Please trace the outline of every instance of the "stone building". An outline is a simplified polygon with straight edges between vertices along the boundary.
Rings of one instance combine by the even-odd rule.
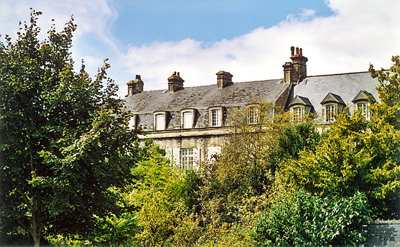
[[[144,83],[138,74],[135,80],[128,82],[128,94],[125,99],[126,109],[132,112],[130,123],[131,128],[141,127],[147,134],[139,138],[144,139],[151,138],[162,147],[166,149],[168,155],[183,169],[188,169],[205,160],[209,159],[212,154],[219,153],[226,138],[232,132],[230,126],[229,111],[235,108],[247,108],[249,115],[248,120],[250,125],[257,122],[257,113],[255,109],[257,99],[269,102],[276,106],[292,112],[294,120],[300,120],[307,114],[313,114],[318,128],[322,132],[345,107],[349,105],[351,113],[357,110],[362,110],[365,117],[369,119],[369,96],[378,99],[376,88],[377,80],[371,78],[369,72],[361,72],[312,76],[308,76],[306,64],[309,59],[303,55],[302,49],[291,47],[291,61],[283,64],[283,78],[279,79],[239,82],[232,82],[233,75],[225,71],[219,71],[216,75],[216,83],[211,85],[192,87],[184,87],[184,81],[181,77],[179,72],[174,72],[168,79],[167,90],[143,91]]]

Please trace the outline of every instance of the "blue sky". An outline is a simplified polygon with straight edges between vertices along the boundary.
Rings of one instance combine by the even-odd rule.
[[[290,46],[302,46],[304,55],[308,57],[308,75],[314,75],[360,71],[367,71],[370,62],[379,67],[389,68],[391,55],[400,54],[400,16],[398,12],[400,1],[394,0],[326,0],[301,0],[251,0],[243,1],[221,0],[207,0],[199,1],[187,0],[165,1],[149,0],[66,0],[62,1],[44,0],[0,0],[0,35],[9,34],[14,37],[18,29],[18,22],[28,20],[31,7],[43,13],[39,21],[44,37],[51,24],[51,19],[55,19],[59,31],[73,13],[78,28],[74,40],[72,51],[78,69],[83,58],[90,74],[94,75],[104,59],[109,57],[111,66],[109,74],[120,86],[119,96],[123,97],[126,93],[126,82],[135,78],[135,74],[140,74],[145,84],[145,90],[167,89],[167,78],[175,71],[179,71],[187,86],[196,86],[216,83],[216,71],[225,70],[233,74],[233,82],[267,79],[283,78],[282,64],[290,59]]]

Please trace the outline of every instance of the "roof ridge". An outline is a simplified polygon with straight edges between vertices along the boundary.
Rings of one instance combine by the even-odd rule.
[[[371,73],[368,71],[360,71],[358,72],[348,72],[342,73],[326,74],[314,75],[308,76],[304,79],[306,79],[310,77],[314,77],[329,76],[343,75],[352,74]]]

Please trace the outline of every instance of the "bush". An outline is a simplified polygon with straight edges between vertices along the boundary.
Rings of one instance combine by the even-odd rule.
[[[302,191],[301,191],[275,204],[258,219],[255,232],[255,238],[260,245],[273,246],[310,246],[333,245],[353,245],[361,243],[366,240],[366,234],[363,230],[363,226],[369,218],[369,212],[367,201],[365,194],[358,192],[353,197],[329,197],[321,198]]]

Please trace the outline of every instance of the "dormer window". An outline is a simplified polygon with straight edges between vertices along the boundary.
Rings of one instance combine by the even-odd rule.
[[[213,108],[209,108],[209,122],[211,127],[218,127],[222,126],[223,114],[222,107],[211,107]]]
[[[332,122],[335,120],[336,111],[335,110],[335,105],[331,104],[330,105],[326,105],[325,108],[326,115],[325,116],[325,121]]]
[[[296,122],[300,122],[303,121],[306,116],[307,115],[314,111],[311,103],[308,98],[296,95],[296,96],[293,101],[289,104],[289,106],[292,116],[292,121]]]
[[[195,116],[195,111],[196,110],[192,109],[181,110],[181,126],[183,129],[187,129],[194,128]]]
[[[336,120],[336,116],[341,113],[346,105],[340,96],[329,92],[321,102],[322,106],[322,117],[324,122],[333,122]]]
[[[293,110],[293,120],[296,122],[300,122],[302,121],[303,113],[303,108],[301,107],[294,107]]]
[[[367,119],[368,117],[369,119],[368,108],[368,103],[366,102],[362,102],[364,103],[357,103],[356,106],[356,111],[361,111],[363,116]]]
[[[257,124],[259,121],[259,113],[258,108],[255,104],[254,106],[249,106],[247,107],[248,121],[249,124]]]
[[[154,115],[154,128],[156,131],[165,130],[166,128],[166,119],[167,113],[165,112],[155,112]]]
[[[369,99],[375,100],[373,96],[369,93],[363,90],[362,89],[352,101],[354,105],[354,111],[361,111],[363,116],[368,120],[370,119],[370,106]]]

